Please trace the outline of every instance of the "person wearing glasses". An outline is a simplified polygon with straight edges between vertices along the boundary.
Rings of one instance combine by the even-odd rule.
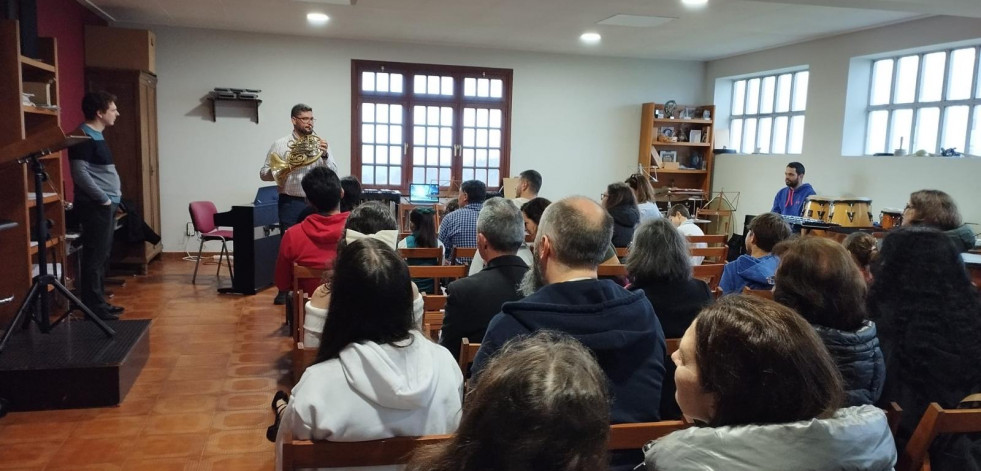
[[[259,173],[260,179],[264,181],[275,181],[279,189],[278,214],[281,232],[285,233],[287,229],[299,222],[300,215],[307,206],[301,182],[304,176],[313,169],[319,167],[326,167],[336,172],[336,163],[329,151],[327,141],[316,135],[313,130],[315,118],[311,107],[304,104],[297,104],[290,110],[293,129],[291,133],[275,141],[267,153],[264,164]],[[275,304],[284,304],[286,300],[286,292],[280,292],[275,299]]]

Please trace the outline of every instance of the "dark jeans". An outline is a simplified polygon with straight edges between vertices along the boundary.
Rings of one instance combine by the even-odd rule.
[[[285,233],[288,228],[296,224],[300,221],[300,215],[308,206],[304,198],[296,197],[280,193],[278,201],[278,215],[280,223],[280,227],[281,233]]]
[[[115,225],[114,215],[118,205],[114,203],[109,205],[96,205],[85,203],[76,203],[75,210],[81,225],[81,234],[80,239],[82,243],[80,297],[81,301],[97,315],[108,315],[108,305],[104,297],[104,282],[108,269]]]

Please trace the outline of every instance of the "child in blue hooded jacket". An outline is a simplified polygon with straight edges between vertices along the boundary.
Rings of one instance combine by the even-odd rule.
[[[739,293],[747,286],[751,289],[770,289],[774,286],[773,278],[779,263],[778,257],[771,253],[776,244],[790,237],[791,229],[781,216],[775,213],[765,213],[754,218],[747,228],[746,247],[749,253],[740,257],[726,265],[719,285],[724,294]]]

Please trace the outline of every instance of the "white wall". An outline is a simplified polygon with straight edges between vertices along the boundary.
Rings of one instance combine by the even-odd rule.
[[[385,60],[424,63],[514,68],[511,169],[513,174],[532,167],[544,173],[543,197],[560,197],[576,193],[598,198],[607,183],[623,180],[636,166],[641,102],[675,99],[680,103],[693,103],[702,99],[704,63],[695,62],[635,60],[358,41],[350,41],[150,26],[157,36],[158,107],[160,170],[164,250],[184,251],[188,201],[213,200],[221,211],[236,203],[249,203],[261,184],[257,173],[272,141],[290,131],[289,108],[298,101],[310,104],[315,109],[317,133],[329,141],[342,175],[350,174],[351,127],[350,96],[351,59]],[[206,96],[216,86],[262,89],[258,125],[252,122],[250,110],[222,103],[217,122],[213,122]]]
[[[737,215],[737,229],[741,229],[743,215],[769,211],[777,190],[783,186],[783,173],[786,163],[799,159],[807,168],[806,178],[822,196],[865,196],[873,199],[872,208],[876,220],[880,209],[886,207],[903,208],[911,192],[926,188],[940,189],[949,193],[957,202],[966,222],[981,222],[981,186],[977,183],[981,170],[981,158],[954,159],[935,157],[847,157],[842,155],[849,62],[855,57],[981,38],[981,19],[933,17],[709,62],[706,69],[706,96],[715,96],[717,78],[808,64],[810,75],[802,155],[719,155],[716,159],[713,190],[739,191],[741,195]],[[849,139],[864,137],[864,129],[847,133]]]

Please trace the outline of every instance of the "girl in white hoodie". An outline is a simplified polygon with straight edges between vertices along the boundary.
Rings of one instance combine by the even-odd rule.
[[[277,444],[277,469],[281,469],[281,450],[284,432],[290,429],[295,439],[354,442],[395,437],[453,433],[460,421],[463,377],[457,364],[448,351],[427,339],[416,327],[412,313],[412,290],[407,266],[397,253],[383,242],[367,238],[350,243],[340,252],[336,261],[332,297],[316,362],[308,368],[296,386],[281,419]]]

